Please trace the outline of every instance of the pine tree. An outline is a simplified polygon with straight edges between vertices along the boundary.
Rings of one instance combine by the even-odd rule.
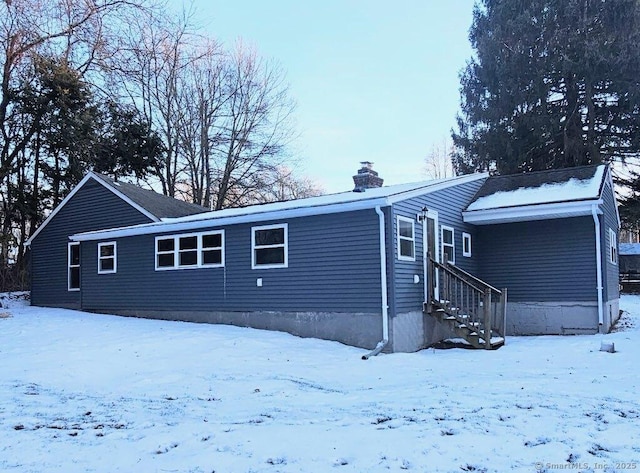
[[[635,0],[482,0],[475,6],[470,38],[475,54],[461,74],[461,108],[457,129],[452,134],[457,150],[453,158],[458,172],[471,172],[475,170],[496,170],[501,173],[523,172],[603,162],[629,162],[637,159],[640,153],[640,19],[640,3]]]

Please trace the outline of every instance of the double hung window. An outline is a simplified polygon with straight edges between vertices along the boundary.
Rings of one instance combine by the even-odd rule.
[[[106,243],[98,243],[98,274],[105,274],[116,273],[117,267],[117,249],[116,242],[110,242]]]
[[[452,227],[441,225],[441,256],[443,262],[447,262],[451,264],[455,264],[455,247],[454,230]]]
[[[252,269],[257,269],[282,268],[288,266],[288,224],[280,224],[276,225],[252,227]]]
[[[415,243],[414,220],[405,217],[397,216],[397,236],[398,258],[400,260],[411,261],[415,261]]]
[[[80,291],[80,243],[76,242],[68,243],[68,291]]]
[[[609,228],[608,230],[609,236],[609,259],[610,263],[615,264],[619,263],[618,262],[617,237],[616,233],[613,229]]]

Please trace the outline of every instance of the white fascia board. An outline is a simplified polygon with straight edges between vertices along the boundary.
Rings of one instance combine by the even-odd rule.
[[[209,228],[219,228],[225,226],[246,223],[255,223],[269,221],[275,221],[294,218],[362,210],[374,208],[378,205],[382,207],[391,205],[386,198],[377,198],[343,203],[312,207],[304,207],[260,213],[251,213],[242,215],[193,221],[177,222],[160,222],[77,234],[70,236],[71,241],[88,241],[126,237],[138,235],[181,232]]]
[[[444,180],[432,185],[425,186],[420,188],[392,195],[387,198],[388,204],[393,204],[398,202],[428,194],[451,187],[482,179],[489,177],[489,173],[473,173]]]
[[[489,209],[463,212],[463,222],[472,224],[479,225],[516,222],[523,221],[531,221],[571,217],[591,215],[593,205],[599,206],[603,203],[601,199],[591,200],[521,206],[507,207],[495,209]],[[603,213],[600,208],[598,213]]]
[[[25,243],[26,246],[30,246],[32,242],[38,235],[48,224],[55,216],[67,203],[79,190],[90,178],[97,179],[89,173],[80,181],[58,205],[55,209],[53,209],[49,215],[33,234]]]

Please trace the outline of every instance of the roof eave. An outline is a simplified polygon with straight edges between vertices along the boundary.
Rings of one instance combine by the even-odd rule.
[[[503,223],[508,223],[526,221],[533,221],[573,217],[590,215],[594,205],[598,206],[598,213],[603,213],[599,207],[602,203],[602,199],[589,199],[591,200],[519,206],[469,211],[463,211],[463,222],[477,225],[485,225]]]
[[[247,223],[255,223],[268,221],[344,212],[371,209],[378,206],[385,207],[390,205],[387,198],[375,198],[371,199],[309,207],[302,207],[257,213],[252,213],[234,216],[182,222],[170,222],[166,221],[148,224],[75,234],[69,238],[73,241],[90,241],[133,236],[137,235],[182,232],[191,231],[206,228],[217,228],[227,225]]]

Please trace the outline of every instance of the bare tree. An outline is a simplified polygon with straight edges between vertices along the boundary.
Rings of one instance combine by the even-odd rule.
[[[440,144],[433,144],[431,150],[424,159],[424,169],[423,173],[428,177],[432,179],[441,179],[454,176],[455,174],[452,159],[453,148],[449,139],[443,138]]]
[[[118,23],[109,21],[129,9],[140,9],[143,0],[83,0],[79,1],[57,0],[5,0],[0,3],[0,189],[2,224],[2,239],[0,243],[0,267],[9,262],[9,250],[17,242],[22,243],[29,232],[33,231],[35,219],[31,219],[31,230],[16,215],[26,213],[20,207],[24,203],[16,201],[16,190],[31,185],[34,201],[38,201],[40,183],[38,169],[39,158],[33,156],[29,148],[36,136],[47,108],[45,102],[34,108],[27,119],[16,103],[15,98],[21,87],[29,86],[34,61],[43,57],[56,58],[64,62],[66,67],[77,72],[82,77],[95,70],[93,66],[105,56],[110,54],[108,38],[113,34],[108,25]]]
[[[189,66],[200,58],[203,53],[194,47],[201,38],[197,37],[192,26],[192,12],[183,12],[182,16],[170,18],[163,12],[148,10],[144,15],[140,14],[130,18],[129,34],[118,60],[122,63],[118,72],[112,79],[112,85],[119,81],[125,93],[136,106],[140,108],[143,114],[163,140],[166,152],[162,169],[158,170],[157,176],[161,183],[164,195],[176,196],[177,186],[185,167],[181,159],[180,138],[180,126],[185,122],[184,111],[181,101],[185,97],[180,91]]]
[[[281,166],[276,170],[274,182],[269,186],[262,189],[258,192],[255,200],[259,203],[276,202],[318,196],[324,194],[324,190],[318,183],[307,177],[297,177],[293,171],[287,166]]]
[[[221,140],[219,124],[223,121],[226,113],[225,109],[229,96],[225,88],[227,69],[225,65],[225,56],[219,45],[213,41],[206,41],[202,47],[203,51],[198,60],[191,63],[186,69],[179,95],[180,105],[183,112],[179,128],[181,148],[188,172],[189,198],[192,202],[211,208],[212,204],[213,177],[212,160],[213,149]]]
[[[251,200],[253,195],[261,189],[272,185],[276,180],[278,168],[291,158],[286,155],[287,146],[295,136],[290,119],[295,106],[294,102],[290,99],[282,70],[274,63],[259,58],[254,50],[238,43],[228,62],[228,73],[225,74],[226,100],[226,113],[219,129],[219,140],[213,150],[216,167],[214,202],[214,209],[241,205]]]

